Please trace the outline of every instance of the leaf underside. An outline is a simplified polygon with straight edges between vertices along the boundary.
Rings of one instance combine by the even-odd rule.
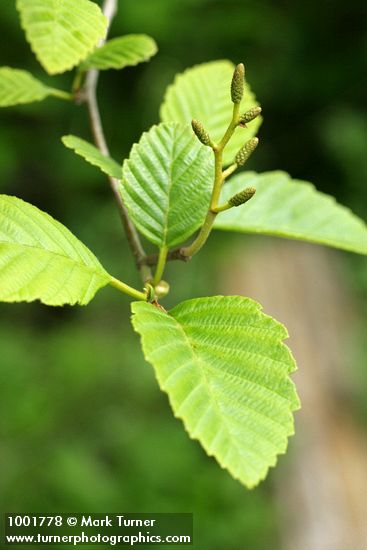
[[[224,186],[222,196],[224,202],[236,193],[248,186],[255,187],[257,191],[254,197],[247,203],[237,208],[233,208],[218,215],[214,227],[218,229],[248,233],[265,234],[312,242],[342,249],[362,254],[367,254],[367,225],[348,209],[338,204],[334,198],[318,191],[310,183],[291,179],[287,173],[278,171],[259,174],[250,172],[237,175]]]
[[[82,69],[86,70],[94,68],[99,70],[118,69],[122,69],[128,66],[134,66],[142,62],[148,61],[151,57],[157,53],[157,46],[154,40],[150,37],[146,35],[128,35],[110,40],[103,46],[94,51],[82,64]]]
[[[0,194],[0,301],[13,302],[39,300],[45,304],[55,306],[66,304],[73,305],[77,303],[84,305],[91,301],[98,289],[108,284],[111,278],[88,248],[83,244],[66,228],[47,214],[35,207],[15,197]]]
[[[160,112],[162,122],[175,121],[188,124],[193,119],[199,120],[204,126],[214,141],[220,141],[232,118],[233,104],[231,100],[230,90],[234,67],[231,62],[223,60],[198,65],[176,76],[173,84],[168,87]],[[261,123],[260,117],[249,123],[247,128],[238,128],[224,151],[223,162],[227,165],[233,162],[236,154],[246,141],[256,134]],[[241,113],[245,112],[258,104],[249,86],[246,83],[244,98],[241,104]]]
[[[64,145],[86,160],[90,164],[99,168],[104,173],[116,179],[121,180],[122,174],[122,167],[115,161],[112,158],[104,156],[94,145],[78,137],[72,135],[61,137]]]
[[[167,393],[175,415],[182,420],[191,438],[198,439],[208,454],[213,455],[222,467],[226,469],[246,486],[252,488],[265,477],[269,468],[275,465],[277,455],[286,451],[288,437],[294,433],[292,412],[300,406],[294,385],[288,375],[296,369],[294,360],[289,350],[282,342],[287,336],[286,328],[261,312],[261,306],[248,298],[236,296],[229,297],[217,296],[190,300],[182,303],[167,313],[148,303],[136,302],[132,304],[134,329],[140,334],[145,357],[153,366],[161,389]]]
[[[33,51],[42,65],[49,74],[57,74],[71,69],[82,61],[105,36],[107,28],[107,21],[98,5],[90,0],[32,0],[17,0],[17,8],[20,14],[21,23]]]
[[[146,238],[158,246],[174,246],[186,240],[203,222],[209,203],[213,177],[213,162],[211,149],[201,145],[193,135],[190,127],[176,123],[167,123],[151,127],[150,132],[144,133],[139,143],[134,145],[129,158],[123,163],[123,178],[121,186],[122,197],[132,219],[139,230]]]
[[[5,107],[41,101],[51,94],[51,90],[41,82],[32,76],[29,72],[8,67],[0,67],[0,107]]]

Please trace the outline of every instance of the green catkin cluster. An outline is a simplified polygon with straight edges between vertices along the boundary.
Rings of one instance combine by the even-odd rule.
[[[258,106],[252,108],[242,115],[239,120],[239,125],[244,126],[256,118],[261,114],[262,110],[262,108]]]
[[[194,132],[196,136],[203,145],[207,146],[211,146],[211,141],[210,137],[208,133],[205,129],[203,125],[199,121],[194,119],[191,124]]]
[[[256,189],[252,187],[248,187],[241,192],[235,195],[229,199],[228,204],[233,207],[237,207],[245,203],[251,199],[254,195],[256,193]]]
[[[233,104],[240,104],[243,97],[244,91],[244,85],[245,69],[243,63],[237,65],[234,72],[231,85],[231,97]]]
[[[257,137],[250,139],[237,154],[235,160],[236,163],[239,167],[244,165],[245,163],[251,155],[258,145],[259,141],[260,140]]]

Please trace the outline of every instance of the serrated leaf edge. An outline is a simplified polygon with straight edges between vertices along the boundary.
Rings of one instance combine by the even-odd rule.
[[[244,484],[240,477],[233,474],[222,461],[222,460],[213,453],[204,448],[199,438],[194,435],[190,434],[184,418],[179,412],[174,410],[170,395],[162,385],[159,380],[153,363],[147,358],[146,347],[142,336],[139,332],[135,324],[135,319],[134,304],[140,302],[133,302],[131,305],[132,311],[131,322],[134,330],[139,336],[143,353],[145,359],[153,368],[155,378],[161,391],[167,395],[174,417],[182,421],[185,431],[191,439],[199,442],[201,447],[208,456],[213,457],[223,470],[229,472],[231,476],[242,484]],[[245,484],[248,489],[253,489],[266,478],[270,468],[275,467],[278,461],[278,457],[286,453],[288,446],[288,439],[295,434],[293,413],[301,408],[301,404],[296,391],[295,392],[297,399],[297,404],[287,399],[290,405],[289,412],[292,425],[292,429],[288,432],[281,450],[275,454],[273,458],[258,476],[257,482]],[[256,306],[258,312],[265,317],[273,320],[277,325],[282,327],[284,332],[284,337],[278,342],[282,347],[286,349],[293,364],[293,369],[288,371],[288,375],[294,373],[298,368],[293,355],[290,349],[283,341],[289,337],[287,329],[284,325],[269,315],[263,313],[263,306],[250,298],[246,299]],[[185,332],[181,326],[171,314],[179,304],[169,311],[161,311],[162,314],[165,314],[174,319],[181,329],[189,343],[191,348],[190,342]],[[291,385],[296,389],[293,379],[289,378]],[[223,298],[223,295],[216,295],[211,298]],[[186,302],[194,301],[195,299],[184,301]],[[242,295],[237,297],[243,298]],[[152,303],[152,307],[155,307]],[[208,393],[211,394],[210,390]]]

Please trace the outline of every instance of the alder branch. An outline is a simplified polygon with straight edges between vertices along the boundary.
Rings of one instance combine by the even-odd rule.
[[[143,247],[136,229],[130,218],[119,191],[119,180],[109,176],[108,177],[111,189],[118,207],[120,216],[122,221],[129,245],[135,260],[136,265],[144,282],[152,278],[152,274],[150,269],[146,263],[146,254]],[[90,123],[94,139],[96,145],[103,155],[110,156],[109,148],[105,137],[97,97],[97,90],[99,78],[99,70],[92,69],[87,72],[83,89],[81,96],[88,108]],[[103,7],[103,12],[108,20],[108,31],[112,21],[117,12],[117,0],[105,0]],[[105,39],[100,44],[101,47],[104,43]]]
[[[191,260],[191,256],[189,256],[185,255],[183,247],[179,247],[170,251],[167,255],[166,261],[171,261],[178,260],[182,261],[187,262]],[[144,259],[144,265],[150,266],[154,266],[157,264],[159,255],[157,254],[151,254],[153,255],[146,256]]]
[[[110,25],[118,10],[118,0],[105,0],[102,9],[103,12],[108,21],[108,31],[110,26]]]

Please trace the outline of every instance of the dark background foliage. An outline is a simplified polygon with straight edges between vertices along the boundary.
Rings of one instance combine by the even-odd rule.
[[[248,493],[206,456],[197,443],[188,439],[179,421],[173,418],[165,396],[159,393],[151,367],[145,364],[128,320],[128,300],[111,290],[103,290],[88,308],[49,309],[41,305],[0,305],[0,365],[1,387],[0,412],[0,502],[2,511],[194,511],[196,519],[196,534],[200,549],[277,548],[278,521],[271,497],[274,473],[256,490]],[[158,110],[166,86],[177,72],[203,61],[225,58],[246,63],[247,77],[264,109],[264,122],[260,131],[261,144],[248,167],[261,171],[282,168],[298,178],[314,182],[319,189],[332,194],[366,218],[367,144],[366,92],[367,10],[365,1],[320,0],[272,2],[268,0],[120,0],[120,11],[112,27],[112,36],[143,31],[157,39],[160,51],[150,64],[102,75],[99,92],[102,113],[114,158],[122,161],[143,130],[158,121]],[[72,132],[90,140],[85,108],[51,99],[42,103],[0,111],[0,155],[1,193],[14,194],[48,211],[78,235],[113,273],[138,284],[104,177],[63,148],[59,136]],[[221,286],[216,270],[226,258],[225,246],[236,246],[238,237],[215,235],[204,252],[190,266],[171,265],[167,274],[176,287],[167,305],[189,297],[220,292]],[[71,73],[52,79],[45,74],[32,55],[21,30],[13,2],[0,3],[0,64],[27,69],[46,81],[67,89],[72,81]],[[344,254],[346,274],[358,300],[367,300],[367,270],[364,258]]]

